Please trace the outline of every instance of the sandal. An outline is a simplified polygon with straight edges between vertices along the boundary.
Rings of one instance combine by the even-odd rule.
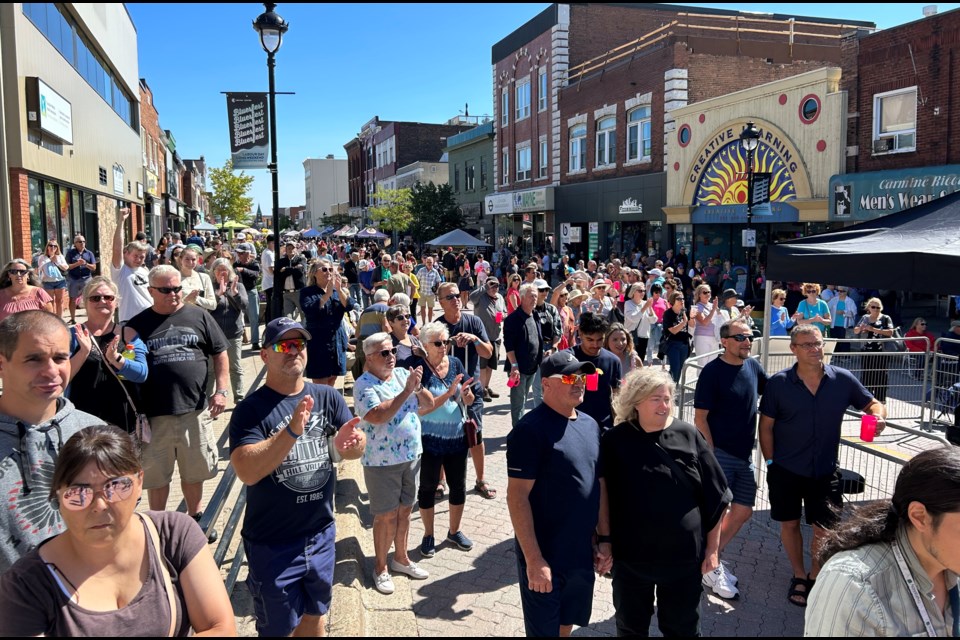
[[[807,600],[813,581],[807,578],[802,578],[792,577],[790,580],[790,587],[788,591],[788,602],[794,605],[802,608],[807,606]],[[804,587],[804,590],[799,590],[800,585]],[[799,597],[801,600],[794,599]]]
[[[497,493],[496,489],[490,488],[486,480],[477,480],[475,486],[475,490],[486,499],[492,499],[496,498]]]
[[[442,480],[438,485],[435,491],[435,498],[440,499],[444,496],[446,489],[446,483]]]

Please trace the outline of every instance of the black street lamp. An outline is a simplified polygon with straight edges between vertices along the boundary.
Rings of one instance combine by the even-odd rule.
[[[284,33],[288,30],[289,24],[273,10],[277,3],[263,3],[266,10],[253,23],[253,28],[259,33],[261,46],[267,54],[267,60],[269,83],[269,113],[271,160],[268,169],[272,175],[272,179],[274,248],[276,254],[281,245],[280,238],[280,226],[278,172],[275,97],[276,97],[274,72],[275,66],[275,55],[281,46]],[[277,316],[283,310],[282,286],[275,286],[273,290],[272,316]]]
[[[751,249],[756,247],[755,236],[751,233],[752,229],[753,201],[753,179],[754,175],[753,166],[754,154],[759,144],[760,132],[752,121],[748,121],[744,127],[739,137],[742,148],[746,151],[747,157],[747,222],[746,231],[743,235],[742,243],[746,252],[747,270],[745,292],[744,297],[752,293],[752,270]]]

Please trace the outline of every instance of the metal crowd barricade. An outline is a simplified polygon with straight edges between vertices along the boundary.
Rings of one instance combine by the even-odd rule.
[[[930,424],[954,425],[956,412],[960,400],[960,355],[960,340],[945,338],[938,338],[935,343],[932,360],[931,372],[932,378],[931,386],[932,392],[929,399]]]

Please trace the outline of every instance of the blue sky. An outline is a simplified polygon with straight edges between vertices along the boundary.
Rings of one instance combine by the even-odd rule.
[[[346,158],[344,146],[369,119],[441,123],[461,113],[468,103],[470,115],[492,114],[491,46],[547,7],[549,3],[485,4],[280,4],[275,9],[291,26],[277,55],[276,89],[297,94],[277,97],[278,152],[281,207],[304,205],[303,159],[327,156]],[[161,127],[172,131],[182,158],[196,158],[203,154],[209,166],[221,166],[230,155],[224,91],[267,91],[266,55],[251,24],[265,8],[257,3],[130,4],[126,5],[137,29],[140,73],[153,91]],[[922,18],[923,2],[862,5],[844,3],[768,4],[698,3],[694,6],[873,21],[882,29]],[[267,170],[252,170],[255,181],[251,195],[268,216],[272,206],[271,178]],[[938,4],[940,12],[959,7],[960,3]]]

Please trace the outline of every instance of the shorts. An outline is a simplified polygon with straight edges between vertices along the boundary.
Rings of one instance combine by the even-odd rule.
[[[767,468],[767,481],[771,508],[770,515],[774,521],[782,522],[799,520],[803,511],[807,524],[828,528],[839,520],[838,514],[833,511],[831,505],[838,508],[842,506],[842,496],[840,483],[837,474],[832,474],[818,478],[809,478],[797,475],[781,467],[774,463]]]
[[[422,309],[431,309],[435,306],[436,302],[436,296],[432,294],[428,295],[421,293],[420,298],[420,305]]]
[[[67,289],[67,284],[66,280],[58,280],[60,281],[48,282],[42,282],[42,286],[45,291],[63,290]]]
[[[500,347],[501,341],[497,340],[495,341],[491,341],[493,352],[490,358],[486,358],[480,357],[479,364],[480,369],[489,369],[496,370],[500,360]]]
[[[253,599],[258,633],[260,637],[287,637],[294,631],[304,615],[323,616],[329,611],[332,599],[332,585],[335,562],[335,527],[332,523],[314,536],[276,544],[265,544],[243,541],[248,567],[247,585]]]
[[[78,279],[68,279],[68,283],[69,296],[72,300],[81,296],[84,288],[91,278]]]
[[[757,490],[756,475],[755,477],[756,468],[750,460],[743,460],[731,455],[716,447],[714,454],[723,472],[729,487],[733,495],[733,503],[752,508],[754,507]]]
[[[569,625],[588,626],[591,616],[595,576],[592,568],[560,570],[552,569],[552,589],[550,593],[537,593],[529,589],[525,563],[518,544],[516,550],[518,561],[519,584],[525,629],[527,637],[558,637],[560,627]]]
[[[398,464],[378,467],[368,466],[363,467],[364,477],[369,498],[369,509],[374,516],[394,511],[403,506],[412,507],[416,499],[420,470],[421,460],[419,455],[416,460]]]
[[[207,411],[197,411],[175,416],[154,416],[149,418],[152,435],[151,442],[143,444],[142,455],[144,475],[143,488],[148,489],[163,487],[171,483],[175,463],[179,468],[181,479],[185,484],[195,484],[216,477],[219,455],[209,427],[210,417]]]

